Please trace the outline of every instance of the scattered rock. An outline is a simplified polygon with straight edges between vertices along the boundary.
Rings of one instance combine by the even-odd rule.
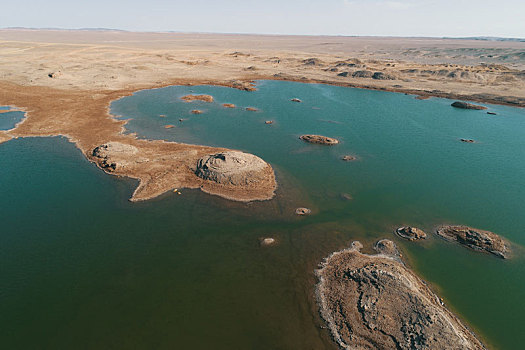
[[[396,229],[395,232],[397,235],[405,239],[412,241],[424,239],[427,237],[426,233],[422,230],[421,229],[409,226],[405,226]]]
[[[251,111],[255,112],[259,110],[258,109],[253,107],[248,107],[247,106],[246,111]]]
[[[295,211],[295,214],[300,215],[302,216],[311,214],[311,209],[302,207],[301,208],[297,208]]]
[[[263,246],[268,246],[272,245],[276,243],[276,240],[274,238],[268,237],[266,238],[262,238],[260,241],[260,245]]]
[[[209,103],[210,103],[214,101],[214,99],[212,96],[208,95],[190,95],[192,94],[181,97],[182,100],[186,101],[184,102],[201,101]]]
[[[352,248],[334,253],[325,259],[316,272],[319,281],[316,287],[316,295],[321,315],[338,345],[344,349],[461,349],[480,350],[485,349],[475,335],[468,330],[455,315],[445,308],[438,296],[431,291],[427,284],[406,267],[396,254],[397,249],[392,241],[381,240],[375,246],[382,254],[368,255],[360,252],[362,245],[358,242],[352,243]]]
[[[159,114],[159,117],[164,118],[166,118],[166,115],[161,114],[160,116]]]
[[[300,99],[296,98],[292,98],[291,101],[294,102],[300,102],[298,103],[302,102]]]
[[[269,120],[265,121],[265,124],[269,124],[267,125],[272,124],[273,124],[273,120]]]
[[[487,107],[476,105],[460,101],[456,101],[451,104],[452,107],[463,109],[484,110],[488,108]]]
[[[338,76],[345,77],[348,77],[350,73],[347,71],[343,72],[340,73],[336,75]]]
[[[226,108],[236,108],[236,105],[231,103],[224,103],[222,106]]]
[[[340,143],[337,139],[319,135],[304,135],[300,136],[300,139],[306,142],[317,144],[328,145],[334,145]]]
[[[168,124],[170,125],[165,125],[164,128],[168,129],[176,127],[174,125]]]
[[[198,160],[196,170],[196,175],[203,179],[213,181],[220,184],[226,184],[238,186],[241,185],[249,185],[260,181],[264,181],[266,177],[266,172],[264,171],[269,165],[260,158],[254,155],[237,151],[226,151],[219,153],[205,156]]]
[[[376,72],[372,75],[372,79],[381,80],[396,80],[396,77],[392,75],[386,73],[380,72]]]
[[[430,96],[426,95],[419,95],[415,97],[415,99],[420,100],[425,100],[430,98]]]
[[[51,78],[57,78],[61,76],[62,74],[62,72],[60,71],[56,71],[58,72],[53,72],[48,74],[48,77]]]
[[[475,143],[475,140],[471,139],[467,139],[461,138],[460,141],[466,143]]]
[[[248,71],[254,71],[258,69],[254,66],[250,66],[244,69]]]
[[[497,113],[493,112],[487,112],[488,115],[497,115]]]
[[[192,110],[191,113],[194,114],[201,114],[204,113],[200,110]]]
[[[353,161],[357,160],[357,157],[350,155],[346,155],[341,158],[344,161]]]
[[[501,258],[507,258],[510,250],[507,243],[501,237],[494,233],[465,226],[456,226],[451,225],[447,226],[441,226],[435,231],[438,235],[450,241],[457,242],[467,247],[477,250],[485,251],[495,255]]]
[[[182,122],[186,120],[186,119],[181,118],[180,117],[179,122]]]

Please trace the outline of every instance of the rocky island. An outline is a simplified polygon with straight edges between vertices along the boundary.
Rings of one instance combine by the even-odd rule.
[[[451,312],[446,308],[437,295],[432,292],[427,284],[406,267],[400,259],[394,243],[388,240],[381,240],[376,245],[377,255],[369,255],[359,252],[362,245],[358,242],[354,242],[351,248],[335,253],[325,259],[316,272],[319,281],[316,287],[316,295],[321,315],[328,326],[333,338],[342,349],[463,349],[480,350],[485,348],[472,332]]]
[[[339,143],[339,139],[338,141],[337,139],[319,135],[303,135],[299,137],[299,138],[304,141],[310,143],[325,145],[335,145]]]
[[[473,228],[466,226],[460,226],[449,225],[445,226],[437,227],[436,233],[441,237],[447,240],[455,242],[475,250],[484,251],[505,259],[507,258],[510,252],[509,245],[506,241],[496,234],[492,232]]]
[[[409,226],[406,226],[398,228],[394,231],[399,237],[412,241],[424,239],[426,239],[427,235],[424,231],[418,228]]]
[[[451,104],[451,106],[456,108],[463,109],[482,110],[488,109],[486,107],[473,104],[460,101],[456,101]]]

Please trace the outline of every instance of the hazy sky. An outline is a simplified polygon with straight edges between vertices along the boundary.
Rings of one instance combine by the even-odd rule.
[[[231,33],[312,34],[347,35],[424,36],[484,36],[525,37],[525,0],[314,0],[215,0],[45,0],[8,0],[3,2],[0,11],[0,27],[51,27],[68,28],[101,27],[140,31],[226,32]]]

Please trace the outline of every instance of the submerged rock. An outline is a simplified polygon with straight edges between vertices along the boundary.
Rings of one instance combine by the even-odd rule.
[[[259,110],[258,109],[253,107],[248,107],[247,106],[246,111],[251,111],[255,112]]]
[[[191,113],[194,114],[201,114],[204,113],[200,110],[192,110]]]
[[[353,161],[357,160],[357,157],[350,155],[346,155],[341,158],[344,161]]]
[[[201,101],[210,103],[214,101],[214,99],[212,96],[208,95],[193,95],[189,94],[191,95],[187,95],[180,98],[186,102],[199,101]]]
[[[266,238],[262,238],[260,241],[260,245],[263,246],[268,246],[272,245],[276,243],[276,240],[274,238],[268,237]]]
[[[504,259],[508,257],[510,250],[507,243],[498,235],[492,232],[473,228],[466,226],[459,226],[450,225],[439,227],[436,231],[437,234],[447,240],[459,243],[470,248],[487,252]]]
[[[300,215],[306,215],[311,214],[311,209],[302,207],[300,208],[298,208],[295,210],[295,214]]]
[[[306,142],[317,144],[328,145],[334,145],[340,143],[337,139],[319,135],[304,135],[300,136],[300,139]]]
[[[342,349],[463,349],[478,350],[485,349],[483,345],[461,322],[456,316],[446,309],[436,294],[431,291],[427,284],[406,267],[398,257],[398,252],[394,243],[388,240],[380,240],[375,247],[382,253],[375,255],[367,255],[360,252],[362,245],[358,242],[352,243],[352,248],[337,252],[325,259],[316,272],[319,281],[316,287],[316,296],[321,315],[327,324],[333,338]]]
[[[299,103],[303,101],[297,98],[293,98],[289,101],[296,102],[298,102]]]
[[[222,106],[226,108],[235,108],[236,106],[235,104],[229,103],[224,103]]]
[[[476,105],[460,101],[456,101],[451,104],[452,107],[463,109],[484,110],[488,108],[487,107]]]
[[[270,166],[262,159],[254,155],[237,151],[227,151],[219,153],[205,156],[198,160],[196,171],[196,175],[203,179],[212,181],[221,184],[227,184],[239,186],[252,184],[265,181],[267,177],[266,169]]]
[[[488,115],[497,115],[497,113],[493,112],[487,112]]]
[[[466,143],[475,143],[475,140],[471,139],[467,139],[461,138],[460,141]]]
[[[397,235],[405,239],[412,241],[424,239],[427,237],[426,233],[422,230],[418,228],[409,226],[405,226],[396,229],[395,232]]]

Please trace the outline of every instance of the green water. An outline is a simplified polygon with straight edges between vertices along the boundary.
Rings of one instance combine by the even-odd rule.
[[[230,147],[257,154],[275,166],[280,187],[274,201],[240,204],[185,189],[180,197],[170,193],[146,203],[127,202],[136,183],[108,176],[87,162],[80,152],[62,138],[15,139],[0,145],[0,211],[3,223],[0,236],[0,344],[9,349],[131,348],[252,349],[335,349],[317,314],[313,293],[315,267],[323,257],[359,238],[367,247],[383,236],[397,241],[407,261],[491,347],[518,350],[525,341],[524,265],[525,129],[525,110],[499,106],[489,106],[497,115],[450,108],[451,101],[440,99],[419,100],[400,94],[308,84],[261,81],[257,93],[212,86],[174,87],[140,92],[111,104],[113,113],[130,118],[127,128],[142,137]],[[505,261],[442,241],[432,236],[423,243],[403,242],[391,233],[393,228],[407,223],[428,230],[441,223],[465,224],[494,231],[514,242],[514,258]],[[343,142],[333,148],[306,144],[297,138],[304,133],[315,133],[338,138]],[[183,103],[178,98],[190,92],[213,94],[217,103]],[[305,218],[294,217],[293,209],[298,206],[311,207],[315,214]],[[259,107],[259,112],[222,108],[222,103]],[[280,244],[267,248],[259,247],[260,237],[275,237]],[[347,153],[359,156],[357,162],[343,162],[339,158]],[[475,138],[476,144],[462,144],[457,138]],[[341,200],[341,192],[353,195],[352,201]],[[203,109],[205,114],[191,115],[190,109]],[[303,99],[303,104],[288,101],[292,97]],[[163,129],[164,124],[174,124],[177,128]]]

